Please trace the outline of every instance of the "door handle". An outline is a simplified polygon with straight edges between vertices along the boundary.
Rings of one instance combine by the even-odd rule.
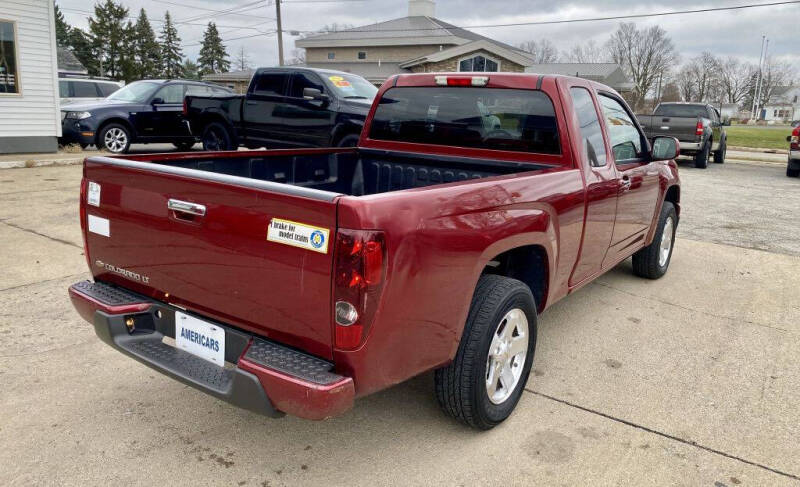
[[[257,105],[257,102],[256,101],[248,100],[246,102],[247,105]]]
[[[631,181],[629,177],[627,176],[623,176],[620,182],[620,192],[624,192],[628,191],[631,187]]]
[[[206,207],[200,204],[189,202],[173,199],[168,199],[168,209],[176,212],[189,214],[199,216],[204,216],[206,212]]]

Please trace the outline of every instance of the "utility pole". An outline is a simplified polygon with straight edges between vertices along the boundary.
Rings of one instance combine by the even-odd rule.
[[[279,66],[284,66],[284,57],[282,35],[281,15],[280,4],[280,0],[275,0],[276,12],[277,34],[278,46],[279,62]]]
[[[762,69],[757,91],[757,103],[756,107],[757,111],[756,116],[756,120],[760,116],[761,108],[761,100],[763,93],[763,81],[764,83],[763,67]],[[768,52],[769,40],[767,37],[766,44],[764,50],[764,64],[766,67]]]
[[[766,36],[762,34],[762,43],[760,51],[760,55],[758,71],[756,82],[754,89],[753,98],[751,109],[751,118],[756,118],[756,109],[758,92],[758,87],[760,83],[762,69],[762,65],[764,56],[764,47],[766,40]]]

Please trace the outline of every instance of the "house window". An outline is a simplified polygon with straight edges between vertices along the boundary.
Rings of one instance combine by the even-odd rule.
[[[361,60],[365,60],[367,56],[365,51],[359,51],[358,54],[358,59]]]
[[[15,23],[10,21],[0,20],[0,94],[16,94],[21,93],[18,65],[17,47],[15,27]]]
[[[482,55],[477,55],[472,57],[461,59],[459,62],[459,71],[466,72],[497,72],[499,68],[499,62],[497,61]]]
[[[328,52],[327,57],[328,60],[334,60],[335,58],[335,53],[333,52]]]

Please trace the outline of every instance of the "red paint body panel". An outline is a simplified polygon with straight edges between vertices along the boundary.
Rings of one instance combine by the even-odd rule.
[[[257,375],[267,391],[288,387],[277,407],[316,419],[338,413],[350,406],[353,396],[368,394],[450,362],[455,355],[477,281],[489,262],[501,253],[523,246],[538,246],[546,255],[546,295],[539,304],[540,312],[652,241],[656,218],[668,189],[679,184],[675,161],[648,162],[629,166],[615,165],[608,136],[604,127],[608,165],[589,168],[569,90],[573,85],[589,89],[602,119],[597,91],[614,92],[603,85],[570,77],[491,73],[489,88],[541,89],[554,103],[560,135],[561,155],[549,155],[371,140],[368,130],[381,95],[396,86],[435,86],[435,74],[403,75],[389,79],[379,91],[357,149],[523,163],[518,173],[362,196],[341,195],[325,201],[199,179],[117,167],[87,161],[84,178],[101,183],[103,203],[100,208],[87,206],[82,196],[83,211],[111,219],[111,239],[86,232],[88,261],[101,260],[150,277],[153,287],[92,267],[95,277],[174,304],[333,361],[337,373],[352,379],[324,389],[292,388],[285,378],[245,361],[240,365]],[[332,249],[325,255],[266,241],[267,224],[273,216],[331,229],[331,243],[337,228],[381,231],[386,238],[386,278],[375,317],[360,347],[351,351],[336,350],[333,344]],[[177,221],[166,210],[167,198],[205,203],[215,216],[200,223]],[[167,154],[127,158],[165,163],[196,157],[192,154]],[[301,154],[346,152],[354,150],[323,149],[319,150],[271,151],[267,153]],[[264,152],[215,153],[217,157],[259,156]]]

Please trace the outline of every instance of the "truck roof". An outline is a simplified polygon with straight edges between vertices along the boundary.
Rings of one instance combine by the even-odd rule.
[[[588,79],[565,75],[551,74],[542,74],[529,72],[523,73],[493,72],[433,72],[429,73],[420,73],[398,74],[388,79],[384,84],[392,86],[437,86],[436,77],[451,77],[455,78],[476,77],[482,77],[489,78],[485,87],[528,89],[540,89],[544,80],[553,79],[581,80],[581,82],[591,84],[596,89],[618,94],[615,90],[606,85]]]

